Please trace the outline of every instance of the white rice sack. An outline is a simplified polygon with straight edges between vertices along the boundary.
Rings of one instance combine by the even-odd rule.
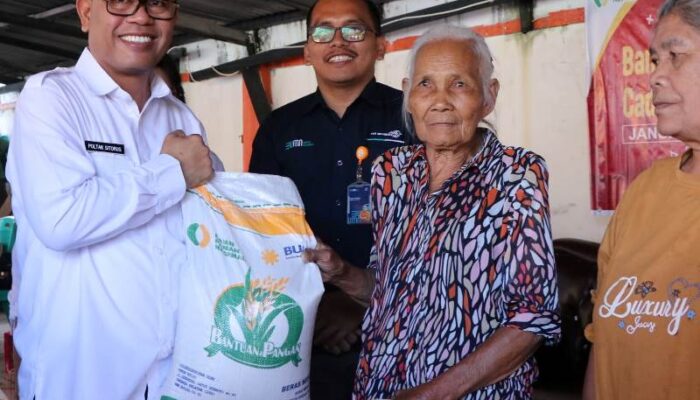
[[[309,376],[313,329],[317,306],[323,291],[323,284],[317,265],[302,263],[302,251],[317,244],[306,221],[302,201],[292,181],[278,176],[232,173],[217,173],[215,179],[207,185],[188,192],[183,202],[183,216],[187,232],[187,262],[181,275],[178,321],[172,367],[163,391],[162,400],[204,399],[258,399],[301,400],[309,398]]]

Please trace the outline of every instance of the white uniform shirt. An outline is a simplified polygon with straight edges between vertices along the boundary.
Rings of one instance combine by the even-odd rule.
[[[151,97],[140,112],[134,100],[111,79],[86,49],[75,67],[42,73],[30,78],[18,100],[14,133],[8,159],[8,177],[13,189],[13,208],[19,230],[13,254],[13,312],[18,319],[13,338],[22,360],[19,378],[21,399],[58,400],[143,399],[147,384],[152,399],[157,394],[169,366],[175,325],[177,274],[185,254],[183,224],[179,203],[187,188],[177,159],[159,153],[166,134],[174,130],[204,134],[202,126],[187,107],[173,97],[163,80],[154,78]]]

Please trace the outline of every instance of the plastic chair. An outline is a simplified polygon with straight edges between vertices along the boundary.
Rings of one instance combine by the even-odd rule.
[[[11,258],[10,254],[14,245],[16,237],[16,227],[15,218],[12,216],[7,216],[0,219],[0,311],[5,313],[7,316],[9,306],[8,297],[8,293],[11,286]]]
[[[2,246],[2,252],[11,252],[16,238],[16,225],[14,216],[8,216],[0,218],[0,246]]]

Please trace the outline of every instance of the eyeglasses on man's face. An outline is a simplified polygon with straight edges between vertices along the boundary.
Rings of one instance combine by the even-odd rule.
[[[170,20],[174,18],[177,12],[179,5],[177,0],[104,0],[106,4],[107,10],[110,14],[117,16],[125,16],[123,17],[134,15],[142,5],[145,7],[147,13],[151,18],[161,20]]]
[[[327,43],[333,40],[337,31],[340,30],[341,36],[346,42],[359,42],[364,40],[367,32],[376,33],[372,30],[363,25],[354,24],[338,27],[338,28],[326,25],[321,25],[312,27],[309,36],[314,43]]]

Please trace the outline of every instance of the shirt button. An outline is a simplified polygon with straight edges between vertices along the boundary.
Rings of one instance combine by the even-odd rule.
[[[339,242],[340,244],[341,240],[340,238],[336,238],[335,240],[338,244]]]
[[[339,166],[339,167],[343,165],[343,161],[341,160],[337,160],[337,166]]]
[[[336,200],[335,205],[336,203],[336,206],[340,207],[342,203],[341,202],[340,200]]]

